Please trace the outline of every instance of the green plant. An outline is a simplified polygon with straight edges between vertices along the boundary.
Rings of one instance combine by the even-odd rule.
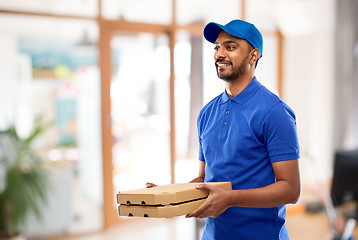
[[[14,125],[5,131],[0,133],[0,151],[2,158],[0,163],[5,171],[5,175],[3,178],[3,188],[0,194],[0,214],[1,219],[0,226],[0,239],[17,235],[20,227],[28,213],[34,213],[37,218],[41,219],[41,206],[46,203],[48,190],[49,186],[47,176],[41,160],[32,149],[31,145],[34,139],[46,130],[49,125],[43,124],[40,118],[37,118],[32,131],[30,135],[24,139],[20,138]]]

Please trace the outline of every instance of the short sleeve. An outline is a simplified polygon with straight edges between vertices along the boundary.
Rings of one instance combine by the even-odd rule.
[[[266,141],[267,151],[271,162],[274,162],[287,160],[298,159],[300,156],[295,114],[285,103],[279,102],[272,107],[267,114],[264,121],[264,140]]]

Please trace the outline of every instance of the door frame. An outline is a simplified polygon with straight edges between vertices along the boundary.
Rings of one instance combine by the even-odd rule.
[[[113,140],[111,118],[111,107],[110,90],[112,74],[111,51],[111,38],[116,35],[131,33],[141,33],[143,32],[155,34],[164,34],[168,35],[170,52],[170,82],[169,86],[170,98],[170,160],[171,182],[175,183],[175,162],[176,158],[175,143],[175,123],[174,84],[174,56],[175,34],[176,29],[174,25],[147,24],[145,23],[133,23],[122,20],[112,21],[100,19],[99,22],[100,35],[99,44],[100,59],[99,63],[101,71],[101,99],[102,145],[103,167],[103,208],[104,228],[107,228],[118,221],[118,214],[113,204],[115,201],[115,194],[113,191],[113,176],[112,153]]]

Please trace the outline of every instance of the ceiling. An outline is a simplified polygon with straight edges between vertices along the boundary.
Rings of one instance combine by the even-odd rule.
[[[270,30],[280,29],[283,34],[288,37],[311,34],[317,31],[333,31],[335,23],[335,0],[251,0],[246,2],[246,12],[247,20],[252,22],[261,29]],[[96,21],[86,20],[76,20],[4,14],[0,14],[0,34],[19,36],[34,36],[64,38],[70,41],[79,41],[86,33],[94,42],[98,37],[98,27]],[[108,19],[115,19],[122,18],[129,21],[170,24],[172,16],[170,0],[102,0],[103,6],[103,16]],[[214,21],[225,23],[241,14],[241,1],[235,0],[176,0],[176,16],[177,24],[182,25],[198,22],[204,22]],[[98,11],[97,0],[0,0],[0,9],[49,13],[95,17]]]

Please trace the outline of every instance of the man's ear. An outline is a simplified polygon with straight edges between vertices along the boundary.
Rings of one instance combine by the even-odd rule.
[[[255,64],[256,60],[257,62],[260,55],[260,50],[258,49],[253,49],[251,52],[250,62],[251,64]]]

